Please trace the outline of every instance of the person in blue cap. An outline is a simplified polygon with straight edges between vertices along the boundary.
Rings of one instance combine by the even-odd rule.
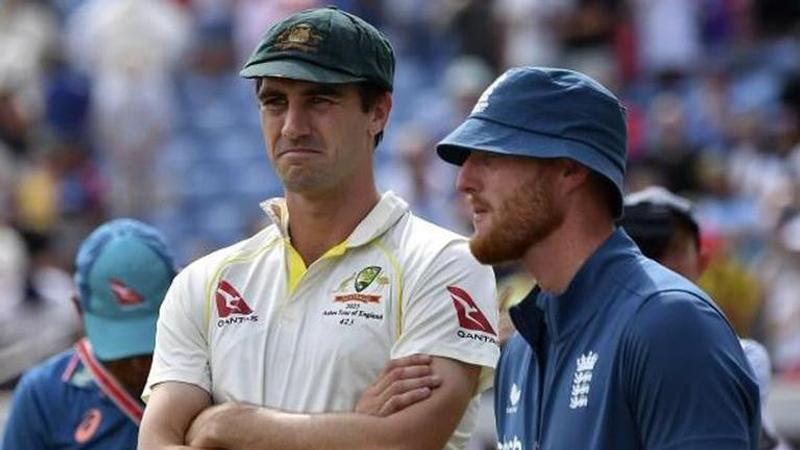
[[[633,241],[614,222],[622,213],[626,147],[625,108],[609,90],[582,73],[555,68],[523,67],[507,70],[484,92],[468,118],[437,145],[437,154],[446,161],[461,166],[456,184],[472,205],[475,231],[470,242],[471,252],[485,265],[520,259],[539,284],[532,294],[509,312],[518,331],[506,344],[496,373],[494,398],[499,449],[614,449],[757,449],[759,426],[759,389],[732,328],[707,295],[691,282],[642,255]]]
[[[33,368],[25,374],[15,390],[11,410],[2,444],[3,450],[84,449],[131,449],[136,447],[139,424],[143,414],[143,406],[138,398],[144,386],[151,363],[154,346],[158,311],[177,268],[163,237],[155,228],[133,219],[117,219],[100,226],[82,243],[77,254],[75,280],[77,291],[75,302],[81,316],[85,336],[70,349]]]

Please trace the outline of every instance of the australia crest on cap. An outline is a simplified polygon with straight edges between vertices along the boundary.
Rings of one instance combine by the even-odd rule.
[[[312,26],[306,23],[300,23],[291,26],[282,32],[276,39],[275,47],[281,50],[298,50],[304,52],[317,52],[319,44],[322,39],[321,35],[315,32]]]

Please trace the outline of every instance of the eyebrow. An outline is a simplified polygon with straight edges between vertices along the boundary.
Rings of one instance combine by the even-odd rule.
[[[302,91],[302,95],[307,96],[323,95],[326,96],[339,98],[343,96],[342,88],[331,84],[315,84]],[[256,96],[260,99],[272,96],[285,96],[285,90],[263,84]]]

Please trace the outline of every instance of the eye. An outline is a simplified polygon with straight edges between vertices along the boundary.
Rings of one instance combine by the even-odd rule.
[[[267,95],[259,98],[259,102],[261,107],[267,109],[274,110],[282,108],[286,105],[286,101],[285,97],[281,96],[273,95]]]
[[[316,95],[312,97],[311,96],[310,102],[315,105],[318,105],[333,104],[334,102],[333,98],[325,96],[320,95]]]

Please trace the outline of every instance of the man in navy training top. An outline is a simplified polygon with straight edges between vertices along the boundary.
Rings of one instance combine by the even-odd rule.
[[[626,151],[625,110],[608,89],[581,73],[559,69],[526,67],[507,70],[483,93],[467,120],[436,146],[442,159],[461,166],[456,186],[471,202],[475,231],[469,246],[478,260],[487,264],[520,259],[538,282],[537,291],[510,311],[517,331],[505,347],[496,376],[495,409],[500,449],[614,449],[740,450],[758,448],[759,390],[732,328],[704,292],[689,281],[642,255],[632,240],[614,224],[621,213]]]
[[[118,219],[100,226],[82,244],[77,254],[75,279],[77,290],[76,304],[80,312],[86,337],[78,341],[73,348],[53,357],[25,374],[14,392],[13,403],[1,448],[8,450],[84,449],[131,449],[136,448],[139,424],[144,410],[139,398],[149,371],[154,347],[157,315],[164,296],[178,269],[161,234],[152,227],[131,219]]]
[[[701,254],[701,233],[700,226],[692,211],[692,203],[687,199],[676,195],[660,186],[652,186],[625,196],[623,218],[618,223],[634,241],[645,256],[654,260],[694,282],[698,280],[705,269],[706,260]],[[739,340],[758,383],[762,408],[761,415],[762,426],[759,441],[759,450],[785,450],[789,448],[777,434],[764,406],[771,381],[771,364],[768,352],[760,343],[752,339],[740,338]]]

